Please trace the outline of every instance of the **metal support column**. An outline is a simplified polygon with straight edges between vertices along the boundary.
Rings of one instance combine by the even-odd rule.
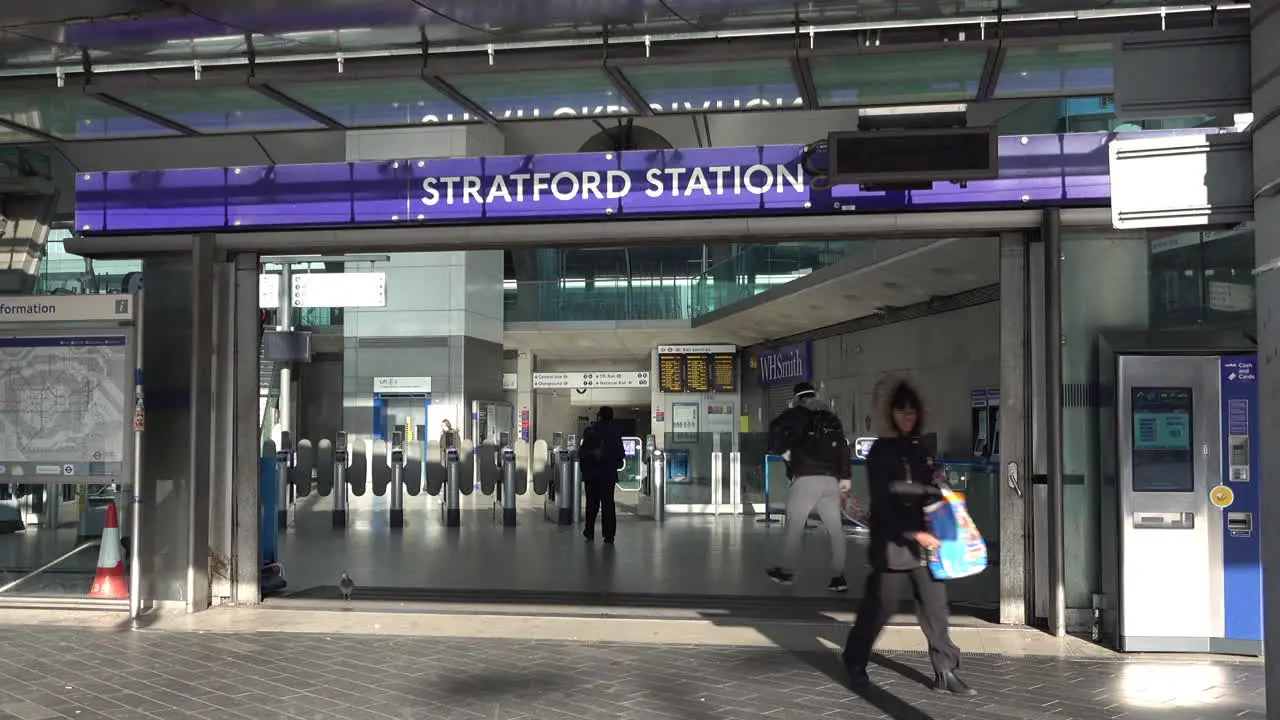
[[[261,603],[261,569],[259,483],[261,448],[261,421],[259,403],[259,369],[260,336],[258,284],[259,280],[258,256],[254,254],[238,254],[234,259],[235,273],[235,406],[233,498],[232,573],[232,601],[239,606]]]
[[[144,392],[142,383],[144,362],[143,344],[145,340],[142,301],[142,294],[138,293],[135,300],[135,345],[136,351],[134,381],[135,418],[133,432],[132,455],[130,485],[128,493],[130,507],[128,513],[130,527],[129,564],[129,615],[131,620],[137,620],[143,606],[141,594],[142,559],[141,528],[141,516],[143,464],[143,446],[145,423],[145,414]]]
[[[1064,637],[1066,632],[1064,516],[1062,431],[1063,421],[1062,382],[1063,375],[1061,309],[1061,267],[1062,257],[1060,208],[1050,208],[1045,211],[1043,229],[1045,261],[1045,389],[1048,510],[1048,554],[1050,603],[1049,630],[1055,637]]]
[[[212,457],[212,417],[214,412],[212,371],[213,341],[215,335],[214,290],[215,236],[207,233],[196,236],[192,251],[192,309],[189,465],[189,483],[187,516],[188,538],[187,586],[185,595],[187,613],[205,610],[210,603],[209,566],[210,488]]]
[[[1000,236],[1000,459],[1002,464],[999,491],[1000,504],[999,521],[1000,623],[1025,626],[1028,616],[1028,589],[1031,585],[1026,540],[1030,533],[1031,471],[1028,465],[1029,389],[1029,302],[1027,237],[1019,232]]]

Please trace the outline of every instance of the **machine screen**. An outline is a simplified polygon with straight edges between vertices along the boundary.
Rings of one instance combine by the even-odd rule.
[[[639,443],[638,440],[631,438],[623,438],[624,453],[625,457],[633,457],[637,455]]]
[[[1192,402],[1192,389],[1184,387],[1135,387],[1132,391],[1132,488],[1134,492],[1194,492],[1194,481],[1191,422]]]

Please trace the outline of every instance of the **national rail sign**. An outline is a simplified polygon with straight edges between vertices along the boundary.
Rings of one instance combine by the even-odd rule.
[[[627,371],[586,371],[584,372],[542,373],[533,373],[533,389],[580,389],[603,388],[650,388],[650,373],[646,371],[631,372]]]

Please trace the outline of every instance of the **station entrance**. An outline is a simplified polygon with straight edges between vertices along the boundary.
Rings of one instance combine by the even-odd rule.
[[[435,323],[428,308],[399,329],[379,324],[382,315],[411,312],[400,298],[416,292],[450,265],[449,253],[313,258],[263,256],[259,269],[260,304],[274,313],[263,332],[261,373],[265,480],[260,497],[278,504],[262,531],[267,564],[279,563],[285,581],[268,595],[271,602],[334,602],[341,573],[355,577],[367,599],[487,598],[496,593],[522,601],[581,603],[624,598],[631,604],[779,600],[785,595],[763,572],[780,555],[789,485],[784,460],[768,455],[767,424],[784,410],[795,382],[812,381],[846,428],[851,446],[884,431],[879,398],[886,370],[920,384],[930,403],[929,441],[952,486],[965,492],[999,562],[999,384],[999,237],[977,234],[966,237],[908,237],[837,241],[800,239],[763,246],[739,246],[720,269],[708,261],[677,272],[616,276],[602,249],[545,248],[563,258],[559,281],[503,278],[508,323],[494,340],[448,334],[457,324]],[[619,520],[617,543],[607,548],[584,541],[585,492],[577,465],[577,442],[602,406],[611,408],[625,451],[614,496]],[[814,605],[846,612],[852,600],[827,592],[827,540],[815,521],[805,543],[801,582],[784,592]],[[845,527],[852,560],[848,573],[855,597],[865,574],[866,477],[859,459]],[[953,584],[952,596],[963,613],[990,621],[998,616],[999,576],[994,572]],[[846,326],[884,307],[934,297],[940,312],[907,320]],[[739,299],[693,317],[636,317],[661,307],[698,305],[714,283],[719,294],[737,293]],[[650,258],[700,258],[703,245],[619,248],[642,268]],[[631,293],[631,315],[608,317],[606,306],[623,292]],[[561,311],[587,305],[599,320],[571,322]],[[541,321],[521,306],[536,289]],[[492,251],[470,263],[494,262],[513,253]],[[470,282],[463,271],[448,270],[447,283]],[[616,342],[618,322],[630,323],[627,342]],[[588,253],[591,266],[579,274],[578,260]],[[760,315],[772,316],[775,327],[761,327]]]

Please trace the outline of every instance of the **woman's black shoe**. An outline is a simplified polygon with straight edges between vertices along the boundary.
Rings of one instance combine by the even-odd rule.
[[[871,687],[872,683],[865,667],[860,667],[845,663],[845,668],[848,674],[851,687],[855,690],[860,690]]]
[[[935,692],[967,696],[972,696],[977,694],[976,690],[972,689],[966,684],[953,672],[936,673],[935,682],[933,688]]]

